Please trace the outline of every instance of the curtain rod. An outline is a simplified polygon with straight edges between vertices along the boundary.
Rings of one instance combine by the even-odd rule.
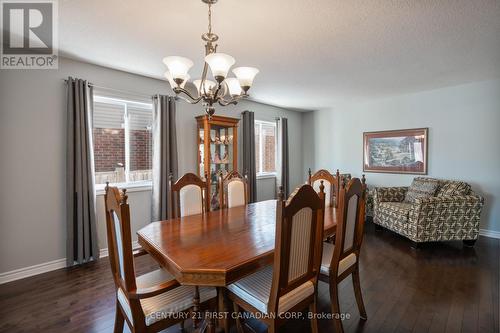
[[[112,88],[96,85],[87,81],[88,85],[92,87],[101,89],[113,91],[123,93],[130,94],[143,97],[157,98],[157,94],[152,95],[134,92]],[[63,79],[63,80],[66,84],[68,81],[67,79]]]

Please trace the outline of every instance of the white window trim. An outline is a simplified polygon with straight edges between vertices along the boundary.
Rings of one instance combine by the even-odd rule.
[[[152,189],[152,180],[139,181],[131,182],[129,179],[130,175],[130,135],[128,107],[132,106],[149,110],[154,109],[152,104],[123,99],[114,98],[95,95],[94,98],[94,102],[113,104],[124,106],[124,120],[125,150],[125,178],[126,182],[109,184],[112,186],[118,187],[121,189],[125,189],[129,192],[147,191]],[[101,195],[105,193],[105,184],[96,184],[94,183],[96,195]]]
[[[109,185],[114,187],[118,187],[120,189],[127,189],[127,193],[150,191],[152,190],[152,181],[136,181],[138,182],[120,183],[110,183]],[[95,188],[96,195],[101,195],[105,194],[105,189],[106,185],[104,184],[97,184],[96,183]]]
[[[256,179],[275,178],[277,173],[278,172],[260,172],[263,168],[263,145],[262,125],[270,125],[274,127],[275,129],[275,136],[276,134],[276,123],[272,122],[259,120],[255,120],[255,126],[259,126],[259,147],[255,149],[259,149],[259,166],[257,166]],[[275,157],[275,167],[276,165],[276,155]],[[275,149],[276,151],[276,146]]]

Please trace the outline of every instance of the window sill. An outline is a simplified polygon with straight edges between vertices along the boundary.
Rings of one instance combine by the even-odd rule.
[[[119,188],[120,189],[127,189],[127,193],[140,192],[151,191],[152,189],[152,182],[134,182],[136,183],[131,183],[127,184],[123,183],[115,184],[110,184],[111,186],[115,186]],[[105,185],[103,184],[98,184],[100,185],[95,185],[96,196],[97,195],[104,195],[105,193]]]
[[[272,173],[274,174],[264,174],[258,175],[256,176],[257,180],[264,179],[276,178],[276,174]]]

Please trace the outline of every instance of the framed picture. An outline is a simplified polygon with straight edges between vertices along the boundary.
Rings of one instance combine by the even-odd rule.
[[[371,132],[367,132],[363,133],[363,171],[368,172],[393,173],[399,173],[418,174],[427,175],[427,162],[428,128],[419,128],[417,129],[411,129]]]

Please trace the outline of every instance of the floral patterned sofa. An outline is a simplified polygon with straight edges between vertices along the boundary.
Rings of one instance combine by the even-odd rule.
[[[425,177],[416,177],[411,187],[378,187],[373,189],[371,193],[373,202],[373,222],[377,225],[389,229],[410,239],[416,248],[420,242],[462,240],[466,246],[473,246],[478,237],[481,211],[484,203],[484,199],[472,191],[470,185],[464,182],[444,180]],[[409,190],[420,194],[421,188],[430,187],[436,191],[431,195],[412,198],[409,202],[407,196]]]

